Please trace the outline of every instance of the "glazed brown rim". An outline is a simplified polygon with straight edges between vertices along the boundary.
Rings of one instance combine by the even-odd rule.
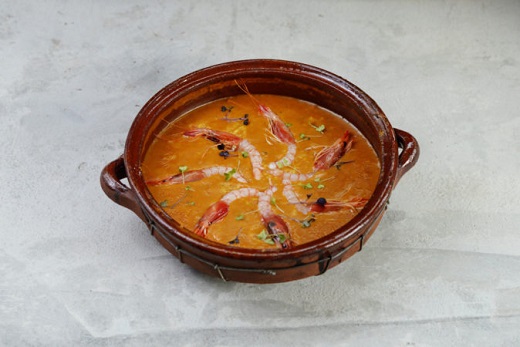
[[[398,143],[394,130],[381,109],[369,96],[356,86],[341,77],[322,69],[305,64],[280,60],[257,59],[231,62],[211,66],[191,73],[174,81],[155,94],[143,107],[136,117],[129,131],[125,146],[124,159],[129,184],[148,222],[156,223],[158,227],[183,244],[191,248],[209,252],[222,258],[233,258],[256,262],[294,259],[326,250],[332,250],[344,246],[349,239],[356,240],[365,229],[369,227],[385,208],[395,184],[405,171],[398,173],[399,164]],[[208,85],[217,83],[219,79],[226,80],[248,76],[283,75],[285,79],[296,75],[298,80],[305,79],[320,83],[343,94],[347,94],[358,107],[368,111],[373,120],[385,132],[380,138],[382,150],[380,176],[375,190],[364,209],[350,221],[325,237],[285,250],[274,249],[262,250],[235,247],[211,241],[198,236],[180,226],[175,220],[165,213],[159,205],[151,196],[141,174],[140,161],[144,143],[143,136],[149,131],[153,120],[170,104],[173,97],[187,94]]]

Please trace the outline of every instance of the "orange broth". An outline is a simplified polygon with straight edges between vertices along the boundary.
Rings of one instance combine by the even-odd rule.
[[[149,185],[149,189],[154,198],[171,217],[189,230],[193,230],[197,222],[208,208],[228,192],[245,187],[251,187],[263,192],[273,184],[277,189],[271,200],[272,211],[283,218],[289,228],[292,246],[309,242],[325,236],[351,220],[361,209],[347,206],[339,211],[303,214],[283,196],[282,177],[269,174],[268,163],[281,159],[287,153],[287,145],[277,141],[269,136],[269,123],[259,112],[254,102],[246,94],[208,103],[189,112],[174,121],[157,136],[146,153],[142,166],[142,170],[145,181],[163,179],[180,173],[180,167],[187,171],[217,166],[234,167],[248,182],[240,183],[232,176],[227,178],[223,175],[209,176],[198,181],[175,184]],[[301,202],[315,202],[319,197],[346,202],[361,198],[369,199],[375,189],[380,172],[380,164],[375,152],[366,138],[354,127],[342,118],[314,104],[288,97],[273,95],[254,95],[258,101],[267,106],[287,124],[297,142],[297,148],[294,163],[281,169],[286,172],[310,173],[317,153],[326,146],[330,146],[347,130],[353,135],[353,147],[338,161],[347,163],[317,172],[308,180],[292,183],[294,191]],[[261,249],[277,247],[258,236],[266,229],[258,210],[258,197],[249,197],[236,200],[229,205],[229,212],[225,218],[209,227],[206,239],[238,247]],[[249,156],[245,158],[240,151],[230,153],[229,158],[222,157],[216,143],[202,137],[185,137],[182,132],[195,128],[208,128],[231,133],[248,140],[261,154],[264,169],[260,180],[254,180]],[[243,118],[246,113],[250,124],[244,125],[243,120],[227,121],[222,118]]]

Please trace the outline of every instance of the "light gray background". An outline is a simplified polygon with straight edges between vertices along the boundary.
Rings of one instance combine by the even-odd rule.
[[[520,1],[286,1],[27,1],[3,0],[0,6],[0,345],[90,346],[143,345],[202,346],[263,346],[282,345],[313,346],[520,346],[520,105]],[[378,102],[394,126],[412,133],[420,141],[422,153],[418,165],[400,181],[384,220],[362,252],[324,275],[286,284],[264,285],[229,283],[194,272],[163,249],[135,215],[106,198],[98,185],[101,168],[122,153],[126,134],[138,110],[157,90],[187,73],[216,63],[247,58],[277,58],[304,62],[339,74],[362,88]]]

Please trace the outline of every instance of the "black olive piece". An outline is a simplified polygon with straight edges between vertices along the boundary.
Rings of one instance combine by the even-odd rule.
[[[245,119],[243,122],[243,124],[247,126],[249,123],[249,119]]]
[[[221,109],[222,112],[226,112],[227,110],[226,106],[222,106]]]
[[[229,155],[230,155],[228,151],[222,150],[224,151],[219,152],[219,155],[225,158],[229,157]]]
[[[247,118],[250,116],[248,114],[244,114],[244,118],[248,119]]]
[[[327,202],[325,198],[321,197],[317,199],[316,204],[320,205],[321,206],[325,206],[325,205]]]
[[[225,148],[225,145],[221,143],[217,145],[217,149],[222,150],[226,149]]]

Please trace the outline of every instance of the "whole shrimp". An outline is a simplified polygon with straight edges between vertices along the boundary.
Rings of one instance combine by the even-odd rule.
[[[349,201],[331,200],[327,200],[322,197],[313,202],[302,202],[295,193],[293,188],[292,183],[306,180],[312,177],[314,173],[306,174],[289,173],[285,172],[283,175],[282,183],[284,184],[284,188],[283,193],[289,203],[293,204],[302,214],[307,214],[312,212],[323,213],[342,210],[347,208],[357,210],[364,207],[368,200],[364,198],[355,198]]]
[[[210,176],[217,175],[224,175],[232,171],[234,169],[229,167],[223,166],[216,166],[197,170],[191,170],[162,179],[154,180],[147,181],[146,183],[151,186],[177,184],[183,184],[187,182],[191,182],[198,181]],[[247,183],[246,179],[238,173],[234,173],[232,177],[236,179],[239,182],[243,183]]]
[[[277,140],[287,145],[287,152],[283,158],[275,162],[269,163],[268,167],[272,170],[278,168],[291,165],[294,160],[296,152],[296,142],[292,133],[286,123],[281,120],[279,116],[275,113],[267,106],[261,103],[250,93],[245,85],[241,86],[239,86],[251,99],[257,106],[259,114],[268,120],[270,131]]]
[[[342,137],[336,140],[331,146],[327,147],[322,150],[316,155],[315,160],[313,166],[314,171],[324,170],[328,169],[336,164],[345,154],[345,153],[351,149],[353,141],[349,132],[346,130]]]
[[[241,198],[258,196],[259,193],[257,189],[251,188],[243,188],[234,190],[226,194],[218,201],[210,206],[199,220],[196,225],[193,232],[200,236],[205,237],[207,234],[209,226],[223,219],[228,214],[229,210],[229,205],[234,201]]]
[[[261,179],[262,161],[261,156],[257,149],[247,140],[233,134],[227,132],[214,130],[207,128],[196,128],[184,132],[183,135],[187,137],[203,137],[222,146],[223,144],[223,149],[230,151],[237,151],[239,150],[247,152],[250,159],[253,171],[253,175],[256,180]]]

